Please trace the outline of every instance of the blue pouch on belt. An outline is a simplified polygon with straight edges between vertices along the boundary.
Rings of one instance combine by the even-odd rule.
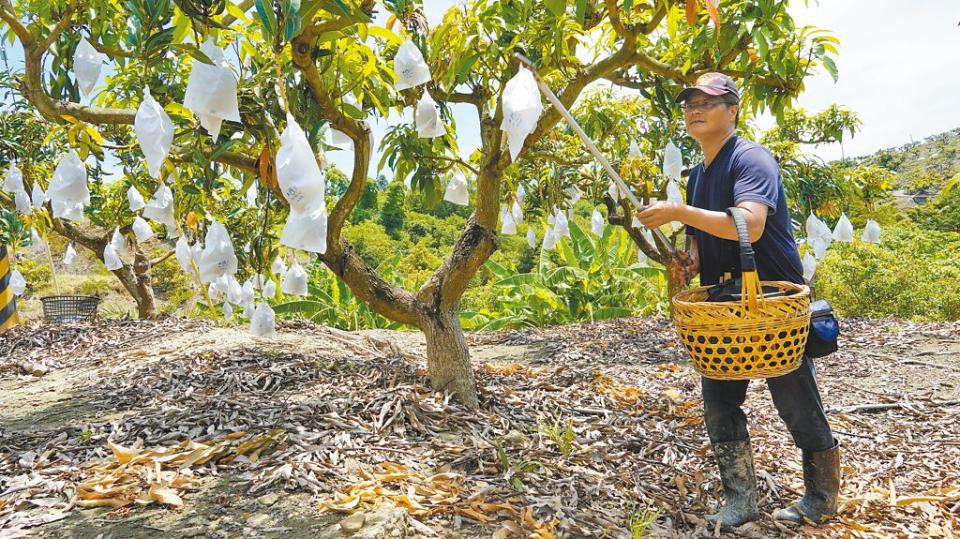
[[[823,357],[837,351],[838,347],[837,341],[839,333],[839,323],[829,303],[825,300],[819,300],[811,304],[811,323],[805,353],[812,358]]]

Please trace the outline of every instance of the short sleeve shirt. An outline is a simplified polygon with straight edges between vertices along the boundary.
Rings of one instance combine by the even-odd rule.
[[[755,142],[734,135],[726,143],[708,167],[701,163],[691,170],[687,188],[686,201],[688,205],[708,210],[721,212],[744,201],[757,201],[768,207],[768,215],[763,234],[753,245],[760,280],[780,280],[804,284],[802,265],[792,230],[792,223],[784,192],[783,183],[778,164],[770,152]],[[701,270],[701,285],[717,284],[725,271],[730,271],[735,278],[741,274],[737,243],[714,236],[688,225],[685,232],[696,237]]]

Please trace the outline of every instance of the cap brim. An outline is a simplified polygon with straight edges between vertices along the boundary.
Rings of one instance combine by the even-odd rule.
[[[686,88],[680,92],[675,101],[675,102],[679,103],[684,101],[692,95],[696,91],[701,91],[709,95],[716,96],[732,93],[731,91],[725,88],[720,88],[709,86],[700,85]]]

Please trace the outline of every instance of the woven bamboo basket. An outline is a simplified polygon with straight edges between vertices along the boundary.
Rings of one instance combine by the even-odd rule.
[[[797,369],[802,361],[810,324],[810,292],[808,286],[784,281],[759,281],[746,224],[739,208],[730,208],[726,211],[733,216],[738,230],[743,284],[740,301],[707,302],[709,286],[700,287],[680,292],[672,298],[675,326],[697,372],[708,378],[719,380],[761,379],[785,375]],[[783,294],[776,297],[766,297],[760,292],[765,289],[775,289]]]

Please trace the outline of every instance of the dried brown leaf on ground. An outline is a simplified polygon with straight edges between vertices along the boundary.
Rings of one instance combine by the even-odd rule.
[[[687,364],[668,319],[646,318],[549,328],[467,335],[476,357],[481,409],[474,414],[430,389],[424,366],[422,337],[411,332],[339,332],[305,323],[282,324],[276,340],[255,342],[243,331],[174,320],[108,323],[60,333],[38,326],[0,337],[0,349],[51,368],[42,379],[10,371],[0,372],[0,402],[9,415],[0,420],[0,528],[23,530],[66,516],[80,485],[106,504],[126,502],[117,517],[141,499],[159,507],[178,498],[189,508],[192,485],[221,472],[241,481],[251,499],[272,488],[313,493],[324,510],[350,512],[380,501],[401,506],[423,525],[456,536],[628,537],[642,515],[657,514],[647,531],[659,536],[686,537],[715,532],[701,517],[720,500],[720,487],[702,421],[699,379]],[[843,479],[840,515],[823,528],[776,524],[768,515],[803,492],[800,457],[760,381],[750,384],[746,406],[753,437],[763,519],[738,531],[745,536],[902,537],[955,535],[960,507],[960,407],[941,403],[960,400],[960,372],[935,367],[957,365],[959,324],[925,324],[889,319],[876,321],[844,320],[840,353],[817,361],[822,395],[842,447]],[[550,426],[569,425],[573,433],[565,455]],[[91,461],[111,480],[85,485]],[[138,468],[135,473],[109,475],[124,466]],[[38,396],[52,393],[62,400],[40,401]],[[137,464],[145,453],[154,467]]]

